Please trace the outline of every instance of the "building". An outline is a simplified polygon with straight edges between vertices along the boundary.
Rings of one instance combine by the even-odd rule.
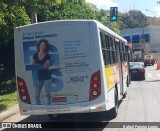
[[[125,29],[120,31],[120,35],[125,38],[132,47],[133,52],[135,57],[139,60],[142,60],[144,55],[146,54],[153,53],[160,53],[160,26],[158,26],[148,25],[148,26],[136,28],[131,28]]]

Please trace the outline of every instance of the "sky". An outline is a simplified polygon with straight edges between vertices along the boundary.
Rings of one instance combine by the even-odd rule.
[[[111,6],[112,7],[118,7],[118,11],[122,13],[128,12],[130,10],[139,10],[144,14],[147,16],[153,16],[151,17],[157,16],[155,17],[160,17],[160,3],[159,4],[156,2],[160,2],[160,1],[160,0],[86,0],[86,2],[92,3],[96,5],[98,9],[102,9],[109,10]],[[149,11],[146,11],[147,10]]]

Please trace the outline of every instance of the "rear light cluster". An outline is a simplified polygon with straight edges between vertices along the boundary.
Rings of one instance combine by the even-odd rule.
[[[20,99],[25,103],[30,104],[31,104],[31,102],[28,91],[26,85],[25,81],[21,78],[19,77],[17,77],[18,89]]]
[[[145,72],[145,70],[144,69],[140,69],[137,71],[141,72]]]
[[[101,84],[100,71],[95,72],[91,77],[90,84],[90,94],[89,99],[90,101],[95,99],[100,96],[101,92]]]

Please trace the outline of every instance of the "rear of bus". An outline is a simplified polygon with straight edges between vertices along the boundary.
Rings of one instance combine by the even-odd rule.
[[[56,21],[52,22],[47,22],[30,25],[26,26],[18,27],[14,30],[15,36],[15,53],[17,86],[19,98],[19,102],[20,112],[23,115],[27,114],[31,115],[42,114],[53,114],[76,113],[82,113],[104,111],[106,110],[105,101],[106,99],[104,94],[105,92],[104,84],[102,80],[104,76],[102,72],[101,53],[99,45],[98,30],[97,25],[95,21]],[[40,100],[39,104],[36,103],[35,96],[37,94],[36,85],[39,81],[37,72],[40,68],[31,64],[33,56],[37,51],[36,47],[37,43],[40,39],[45,39],[49,42],[50,46],[49,54],[51,58],[51,62],[49,66],[49,70],[51,77],[51,84],[46,85],[48,90],[49,90],[51,103],[48,105],[48,98],[46,93],[46,89],[42,85],[42,89],[39,94]]]

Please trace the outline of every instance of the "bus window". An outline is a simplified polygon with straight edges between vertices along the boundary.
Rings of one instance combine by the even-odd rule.
[[[113,59],[113,63],[116,63],[117,62],[116,58],[117,60],[116,55],[116,54],[115,41],[113,37],[112,38],[112,53]]]
[[[120,58],[122,62],[124,61],[123,52],[123,45],[121,41],[119,45],[120,54]]]
[[[101,42],[102,52],[103,56],[104,64],[107,65],[107,61],[106,60],[107,56],[106,47],[106,40],[105,36],[103,32],[100,32],[100,38]]]
[[[106,41],[105,34],[101,32],[100,31],[101,41],[102,49],[105,49],[106,47]]]
[[[126,57],[125,48],[125,44],[123,42],[121,43],[122,47],[123,57],[123,61],[126,61]]]

